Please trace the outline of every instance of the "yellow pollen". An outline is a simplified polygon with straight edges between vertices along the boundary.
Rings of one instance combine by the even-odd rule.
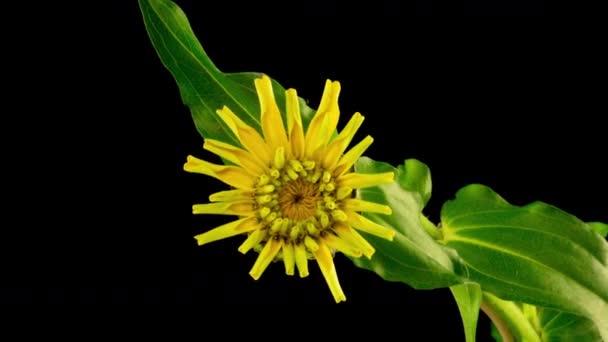
[[[297,179],[288,183],[287,183],[279,193],[278,201],[281,212],[286,217],[293,220],[303,220],[315,215],[319,198],[319,193],[317,185],[301,179]]]

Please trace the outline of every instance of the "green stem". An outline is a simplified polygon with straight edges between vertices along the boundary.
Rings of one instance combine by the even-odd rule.
[[[525,341],[526,342],[542,342],[539,336],[520,308],[513,302],[503,300],[489,293],[483,291],[482,296],[482,301],[480,307],[492,321],[501,335],[503,342]]]
[[[435,224],[432,223],[427,217],[422,214],[420,214],[420,218],[422,225],[424,229],[433,239],[438,240],[442,239],[442,234]]]

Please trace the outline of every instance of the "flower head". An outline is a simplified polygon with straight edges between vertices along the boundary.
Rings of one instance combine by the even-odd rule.
[[[238,249],[242,254],[254,249],[260,253],[249,274],[257,280],[272,261],[282,259],[287,275],[293,275],[296,267],[301,278],[308,275],[308,259],[316,260],[337,303],[346,299],[338,280],[333,261],[333,252],[339,251],[350,256],[371,258],[375,250],[356,230],[392,240],[394,232],[360,215],[361,211],[385,214],[391,214],[391,207],[355,198],[353,190],[393,182],[393,172],[374,174],[360,174],[351,172],[352,166],[373,141],[369,135],[347,152],[347,148],[363,121],[363,116],[356,112],[342,131],[334,137],[339,117],[338,98],[341,84],[328,80],[318,109],[305,133],[300,113],[298,98],[295,89],[286,90],[286,126],[274,98],[270,78],[264,76],[254,81],[260,104],[262,134],[245,123],[226,106],[216,112],[239,140],[243,147],[237,147],[217,140],[205,139],[204,148],[235,165],[217,165],[189,156],[183,170],[212,176],[233,187],[233,189],[212,194],[209,198],[211,203],[193,205],[193,214],[213,214],[236,215],[238,219],[196,236],[199,245],[241,234],[248,236]]]

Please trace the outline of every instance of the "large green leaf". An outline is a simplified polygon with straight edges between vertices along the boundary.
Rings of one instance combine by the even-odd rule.
[[[596,327],[591,320],[581,316],[544,308],[538,309],[538,316],[541,327],[541,337],[544,342],[563,342],[567,341],[588,342],[600,342],[602,339]]]
[[[529,340],[536,337],[534,336],[523,337],[526,331],[531,332],[544,342],[565,342],[569,341],[586,342],[600,342],[602,339],[595,324],[590,320],[585,317],[546,308],[541,308],[527,304],[518,304],[511,302],[501,301],[500,307],[510,307],[513,311],[503,310],[500,313],[504,315],[497,319],[508,328],[510,334],[517,337],[517,340]],[[497,342],[503,341],[495,324],[492,324],[491,330],[493,336]],[[499,310],[493,308],[492,314],[498,314]],[[485,305],[489,305],[486,301]]]
[[[465,263],[469,279],[480,284],[484,290],[495,294],[506,300],[518,301],[577,314],[590,318],[598,327],[603,338],[608,341],[608,243],[588,225],[569,214],[547,204],[537,202],[521,207],[511,205],[487,187],[480,185],[470,185],[460,190],[455,199],[446,203],[441,212],[444,241],[447,246],[456,250]]]
[[[403,282],[415,288],[424,289],[447,287],[461,282],[460,278],[455,274],[455,270],[458,266],[457,257],[450,257],[451,251],[439,244],[429,236],[422,226],[421,215],[423,200],[422,194],[415,190],[426,188],[414,186],[417,182],[406,173],[407,168],[403,165],[396,169],[387,163],[377,162],[363,156],[355,165],[356,172],[365,173],[396,172],[396,181],[391,184],[361,189],[358,194],[362,199],[391,206],[393,215],[371,214],[365,215],[373,221],[396,231],[395,239],[390,241],[363,233],[365,237],[374,247],[376,251],[371,260],[364,258],[351,258],[355,265],[373,271],[386,280]],[[423,172],[419,182],[429,181]],[[404,188],[404,184],[408,184],[408,188]]]
[[[482,292],[482,298],[481,309],[489,316],[492,321],[492,335],[496,341],[513,341],[540,342],[541,338],[538,333],[534,319],[530,319],[529,312],[523,310],[523,306],[517,303],[499,298],[494,295],[487,292]],[[535,308],[532,306],[525,304],[527,307]]]
[[[502,337],[498,329],[495,324],[491,323],[491,335],[495,340],[497,342],[503,342]]]
[[[432,181],[429,167],[422,162],[416,159],[409,159],[405,161],[404,165],[400,167],[402,170],[399,180],[399,184],[405,189],[419,194],[422,202],[422,209],[430,199],[432,190]]]
[[[449,287],[455,299],[459,309],[463,323],[466,338],[466,342],[475,342],[476,338],[476,331],[482,293],[479,284],[475,283],[465,283],[456,285]]]
[[[520,304],[501,300],[484,292],[484,305],[487,307],[492,304],[489,314],[494,316],[497,321],[508,329],[510,336],[513,336],[517,341],[522,340],[536,340],[546,342],[565,342],[569,341],[586,342],[600,342],[602,339],[595,324],[590,320],[584,317],[551,309],[537,307],[529,304]],[[499,342],[503,341],[498,330],[496,324],[492,324],[492,336]]]
[[[226,105],[245,122],[260,131],[260,121],[259,104],[254,85],[254,79],[260,77],[261,73],[222,73],[212,62],[197,39],[189,24],[187,17],[176,4],[168,0],[138,0],[148,34],[162,62],[175,78],[183,101],[190,109],[197,130],[205,138],[220,140],[237,146],[241,145],[225,124],[216,114],[216,110]],[[274,95],[281,111],[285,116],[285,89],[273,80]],[[315,112],[306,105],[304,101],[300,99],[300,109],[305,128]]]
[[[608,237],[608,224],[607,224],[600,222],[588,222],[587,224],[598,233],[605,238]]]

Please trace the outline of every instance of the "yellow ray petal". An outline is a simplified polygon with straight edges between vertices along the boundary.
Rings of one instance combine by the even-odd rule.
[[[369,174],[353,173],[349,173],[342,176],[337,179],[337,182],[339,182],[340,186],[345,186],[353,188],[362,188],[391,183],[394,181],[394,172],[386,172],[384,173]]]
[[[278,240],[271,238],[266,244],[260,253],[255,263],[249,273],[255,280],[259,279],[264,271],[275,257],[281,248],[282,240]]]
[[[341,252],[346,255],[354,257],[359,257],[362,255],[362,251],[357,246],[352,244],[348,241],[342,239],[335,235],[331,234],[324,234],[323,241],[331,248]]]
[[[366,136],[365,138],[352,148],[345,154],[341,157],[333,172],[334,176],[338,176],[342,174],[352,167],[352,166],[373,142],[373,138],[370,136]]]
[[[391,241],[393,240],[395,233],[396,232],[386,227],[380,225],[354,212],[350,211],[345,211],[348,218],[348,223],[354,228],[377,236]]]
[[[213,164],[189,155],[183,167],[185,171],[204,174],[218,179],[227,184],[240,189],[251,189],[254,184],[255,178],[246,172],[240,167]]]
[[[272,155],[270,147],[268,145],[254,128],[248,125],[232,112],[228,107],[224,106],[223,108],[216,111],[220,117],[229,127],[246,149],[255,155],[262,161],[265,163],[270,163]]]
[[[265,238],[267,234],[267,230],[257,229],[259,230],[254,230],[240,246],[239,245],[238,251],[244,254],[245,254],[251,249],[258,245]]]
[[[203,148],[215,154],[240,166],[249,173],[255,176],[262,174],[265,170],[264,163],[253,154],[240,148],[231,145],[217,140],[210,139],[206,139]]]
[[[302,279],[303,278],[309,275],[308,266],[308,260],[306,250],[304,244],[300,243],[299,244],[295,244],[294,248],[295,260],[296,265],[298,269],[299,275]]]
[[[329,287],[336,302],[337,303],[347,300],[341,288],[337,275],[333,261],[333,258],[329,249],[324,243],[320,243],[319,248],[314,254],[316,260]]]
[[[230,222],[212,229],[202,234],[196,235],[195,238],[199,246],[215,241],[234,236],[243,233],[251,231],[259,228],[259,224],[258,224],[256,219],[249,217]]]
[[[248,190],[243,190],[237,189],[235,190],[230,190],[222,191],[214,193],[209,196],[209,200],[212,202],[238,202],[242,201],[253,200],[253,192]]]
[[[328,142],[335,130],[339,119],[339,113],[338,99],[340,91],[340,86],[339,82],[332,82],[327,79],[321,102],[317,111],[310,124],[306,133],[305,144],[305,152],[307,158],[311,158],[316,151],[321,147],[325,146]]]
[[[390,206],[380,204],[359,199],[352,198],[343,200],[345,210],[346,209],[349,209],[353,211],[365,212],[378,213],[388,215],[392,215],[392,210]]]
[[[294,247],[291,243],[287,242],[285,242],[284,241],[282,250],[283,254],[283,259],[285,267],[285,271],[287,275],[294,275],[295,259],[295,254]]]
[[[210,214],[231,215],[246,216],[253,215],[255,209],[254,205],[252,201],[243,201],[241,202],[219,202],[203,204],[196,204],[192,206],[193,214]]]
[[[337,81],[332,81],[328,79],[326,82],[323,94],[317,111],[322,113],[332,111],[339,112],[338,101],[339,94],[341,89],[340,83]]]
[[[268,76],[264,75],[254,81],[260,104],[261,114],[261,121],[263,133],[266,141],[270,146],[272,151],[278,147],[284,147],[288,149],[287,138],[280,112],[274,97],[271,80]]]
[[[314,153],[322,147],[322,143],[321,138],[322,134],[322,130],[326,130],[329,122],[327,117],[327,113],[321,113],[317,111],[317,112],[311,121],[308,127],[305,138],[305,159],[311,159],[314,157]]]
[[[339,200],[342,200],[350,196],[351,196],[352,192],[353,192],[353,188],[349,187],[339,187],[337,190],[336,194],[336,198]]]
[[[299,159],[303,158],[304,154],[305,144],[303,128],[300,111],[299,102],[296,90],[292,89],[286,90],[286,104],[288,133],[291,146],[291,151],[294,157]]]
[[[353,229],[349,226],[343,223],[339,223],[334,226],[334,232],[342,239],[356,246],[361,250],[363,254],[370,260],[375,251],[372,245],[360,235],[357,231]]]
[[[340,133],[328,146],[323,158],[323,166],[327,169],[333,168],[338,162],[340,157],[344,152],[350,143],[352,139],[364,120],[364,117],[359,113],[355,113],[345,127]]]

